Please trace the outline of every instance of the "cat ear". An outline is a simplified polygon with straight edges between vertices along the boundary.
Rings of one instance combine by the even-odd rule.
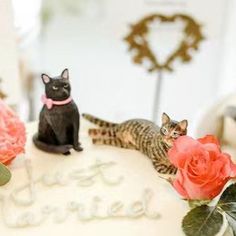
[[[65,68],[61,74],[61,77],[64,79],[69,80],[69,72],[67,68],[66,69]]]
[[[166,123],[170,122],[171,119],[170,118],[166,113],[163,113],[162,116],[162,124],[166,124]]]
[[[182,130],[186,130],[188,126],[188,121],[187,120],[183,120],[178,123],[180,124],[178,124],[181,129]]]
[[[45,84],[49,83],[51,79],[48,75],[44,74],[42,74],[41,77],[43,81]]]

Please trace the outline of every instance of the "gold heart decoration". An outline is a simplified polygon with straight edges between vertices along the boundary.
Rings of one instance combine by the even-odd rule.
[[[5,99],[7,97],[5,93],[0,90],[0,99]]]
[[[169,71],[173,71],[173,62],[178,59],[185,63],[189,62],[192,58],[190,52],[192,50],[198,50],[200,42],[204,39],[204,37],[201,31],[201,25],[196,22],[193,18],[187,15],[181,14],[177,14],[170,16],[159,14],[154,14],[144,18],[137,23],[131,26],[131,32],[125,37],[125,41],[129,44],[129,49],[133,54],[133,59],[134,63],[139,64],[143,64],[144,60],[149,60],[150,65],[147,72]],[[164,63],[160,63],[157,57],[152,50],[149,43],[147,36],[150,31],[149,24],[157,21],[163,23],[174,23],[180,21],[184,24],[183,31],[183,38],[178,47],[169,55]]]

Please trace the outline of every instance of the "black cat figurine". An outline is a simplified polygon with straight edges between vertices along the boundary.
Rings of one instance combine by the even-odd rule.
[[[45,95],[41,97],[44,105],[40,113],[38,131],[38,133],[33,136],[33,141],[37,148],[47,152],[56,153],[60,153],[66,155],[70,154],[70,149],[73,148],[77,151],[82,151],[83,149],[79,141],[80,115],[77,107],[70,95],[71,93],[71,87],[69,81],[69,73],[68,69],[65,69],[60,76],[54,77],[52,78],[45,74],[41,75],[43,81],[45,85]]]

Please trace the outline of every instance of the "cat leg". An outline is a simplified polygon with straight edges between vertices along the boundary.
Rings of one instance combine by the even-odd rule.
[[[96,129],[92,128],[94,129],[89,129],[89,134],[92,138],[96,138],[96,139],[100,138],[105,139],[115,138],[116,136],[116,130],[114,129],[108,128],[100,129]]]
[[[79,151],[83,151],[83,147],[82,149],[80,142],[79,141],[79,132],[80,122],[78,118],[76,121],[76,122],[73,123],[73,146],[74,150]]]
[[[63,126],[62,127],[56,124],[54,124],[52,128],[55,134],[56,139],[58,143],[56,144],[59,146],[65,147],[70,146],[69,144],[68,146],[69,142],[68,138],[67,133]],[[70,154],[70,152],[67,147],[67,150],[61,154],[68,155]]]
[[[122,142],[127,144],[128,145],[136,147],[136,144],[135,140],[129,131],[125,130],[126,131],[118,132],[117,131],[117,136],[121,141],[122,139]],[[134,148],[136,149],[138,148]]]
[[[118,147],[122,148],[131,149],[136,149],[136,147],[134,145],[125,143],[120,140],[121,139],[115,138],[104,139],[102,138],[95,138],[93,139],[92,140],[93,144],[98,145],[106,145]]]

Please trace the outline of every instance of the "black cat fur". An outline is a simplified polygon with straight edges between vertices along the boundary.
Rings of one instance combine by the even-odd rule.
[[[64,105],[55,105],[49,110],[45,104],[40,113],[38,131],[33,137],[33,141],[37,148],[47,152],[54,153],[58,153],[66,155],[70,154],[70,149],[73,148],[77,151],[82,151],[83,149],[79,141],[80,115],[77,107],[73,100],[69,103]],[[68,69],[64,69],[60,76],[54,77],[52,78],[45,74],[41,75],[43,81],[45,85],[45,91],[46,97],[51,99],[55,101],[63,101],[70,97],[71,87],[69,81],[69,74]]]

